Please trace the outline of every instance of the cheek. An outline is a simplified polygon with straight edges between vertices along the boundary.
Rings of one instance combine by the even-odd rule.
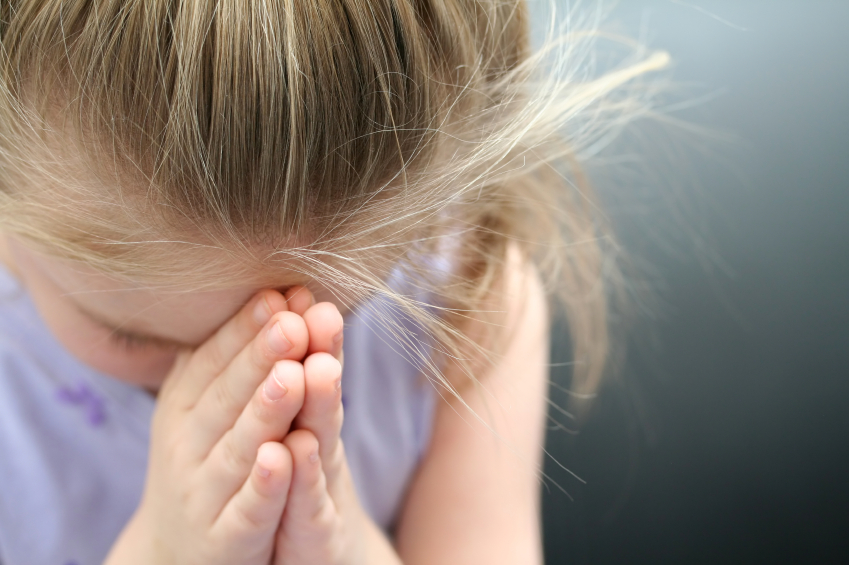
[[[123,381],[143,387],[153,391],[158,390],[175,360],[177,354],[176,349],[152,346],[146,347],[127,347],[110,339],[110,332],[85,316],[65,298],[66,292],[62,290],[33,263],[25,252],[15,254],[15,263],[21,279],[47,328],[60,345],[86,365],[102,373]]]
[[[72,354],[89,367],[120,380],[152,390],[158,390],[176,358],[176,350],[152,347],[128,348],[109,339],[108,332],[99,328],[85,328],[82,323],[73,327],[61,324],[52,325],[49,320],[44,320],[50,325],[56,339]]]
[[[157,390],[165,378],[176,357],[176,351],[172,349],[164,349],[153,347],[127,348],[112,341],[108,332],[85,321],[73,320],[71,316],[63,316],[54,309],[42,317],[55,337],[65,349],[91,368],[120,380],[152,390]]]
[[[87,319],[49,288],[37,281],[30,280],[28,286],[29,293],[47,327],[56,339],[66,350],[91,368],[120,380],[152,390],[157,390],[166,376],[176,357],[176,351],[152,347],[133,349],[124,347],[110,339],[109,332]]]

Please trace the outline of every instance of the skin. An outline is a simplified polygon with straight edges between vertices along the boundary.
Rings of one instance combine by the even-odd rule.
[[[541,563],[537,469],[542,444],[548,336],[545,303],[540,283],[513,252],[505,277],[508,323],[516,331],[498,364],[479,376],[486,393],[467,387],[438,407],[431,446],[411,486],[398,523],[394,546],[362,509],[356,495],[339,433],[343,419],[340,390],[342,318],[335,304],[316,301],[305,287],[296,286],[280,291],[245,287],[213,292],[166,294],[121,283],[87,268],[40,255],[8,237],[0,245],[0,256],[26,287],[48,327],[61,344],[88,365],[118,379],[147,388],[157,396],[150,447],[150,461],[142,503],[110,552],[107,564],[155,563],[356,565],[394,563],[528,563]],[[115,330],[146,335],[145,341],[121,343],[112,338]],[[474,418],[463,403],[485,418]]]

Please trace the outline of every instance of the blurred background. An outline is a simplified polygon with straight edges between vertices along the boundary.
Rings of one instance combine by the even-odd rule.
[[[672,79],[682,88],[671,97],[691,102],[669,113],[680,120],[712,129],[716,136],[683,131],[642,140],[638,167],[605,164],[604,154],[591,167],[590,176],[607,203],[615,228],[653,301],[641,307],[627,341],[619,344],[628,353],[620,370],[601,390],[577,436],[555,429],[548,434],[548,449],[553,457],[587,482],[582,484],[550,460],[545,470],[574,500],[552,485],[544,496],[546,563],[849,563],[849,1],[623,0],[611,10],[608,25],[672,53]],[[562,329],[553,335],[553,362],[569,363],[568,337]],[[636,138],[627,136],[606,150],[609,156],[621,155]],[[569,367],[554,367],[553,382],[569,386]],[[552,398],[563,406],[566,397],[553,389]]]

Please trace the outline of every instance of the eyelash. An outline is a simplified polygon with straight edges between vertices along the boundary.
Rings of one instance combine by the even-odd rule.
[[[145,348],[152,345],[154,341],[118,330],[112,330],[109,335],[109,341],[127,350],[136,350]]]

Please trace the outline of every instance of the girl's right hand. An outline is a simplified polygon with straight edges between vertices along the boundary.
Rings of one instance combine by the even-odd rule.
[[[290,301],[275,291],[262,291],[199,348],[180,355],[159,393],[152,426],[148,471],[144,493],[138,509],[105,560],[108,565],[151,564],[202,565],[265,565],[270,562],[276,533],[286,502],[292,471],[291,454],[281,443],[303,404],[305,387],[302,360],[308,350],[308,331],[301,314],[313,300],[307,289],[287,292]]]

